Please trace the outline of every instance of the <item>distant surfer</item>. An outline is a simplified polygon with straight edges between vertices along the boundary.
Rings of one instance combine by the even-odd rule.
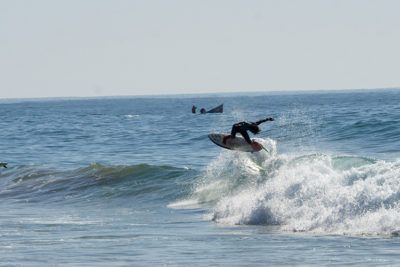
[[[231,134],[224,137],[223,139],[223,143],[226,144],[227,139],[231,138],[235,138],[236,134],[236,133],[240,133],[244,138],[248,144],[252,145],[253,143],[250,138],[247,132],[248,130],[252,132],[253,134],[257,134],[261,131],[258,125],[264,122],[269,121],[274,121],[274,118],[267,118],[254,122],[247,122],[245,121],[237,123],[232,126]]]

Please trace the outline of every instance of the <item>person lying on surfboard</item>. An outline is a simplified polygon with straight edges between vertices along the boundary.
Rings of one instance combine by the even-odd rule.
[[[267,118],[254,122],[247,122],[245,121],[237,123],[232,126],[231,134],[224,137],[223,139],[223,143],[226,144],[227,139],[231,138],[235,138],[237,132],[238,133],[239,132],[244,138],[248,144],[252,145],[253,143],[250,138],[247,132],[248,130],[252,132],[253,134],[257,134],[261,131],[258,125],[264,122],[269,121],[274,121],[274,118]]]

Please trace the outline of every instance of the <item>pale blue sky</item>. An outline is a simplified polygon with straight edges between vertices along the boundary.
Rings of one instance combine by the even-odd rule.
[[[268,1],[200,0],[196,1],[158,0],[129,1],[115,0],[104,1],[98,0],[0,0],[0,98],[124,95],[262,91],[373,88],[400,87],[400,1],[380,0],[318,0]]]

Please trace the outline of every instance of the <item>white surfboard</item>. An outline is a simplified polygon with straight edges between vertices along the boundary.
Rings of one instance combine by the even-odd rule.
[[[219,133],[213,133],[208,135],[208,136],[212,142],[219,146],[227,149],[236,150],[244,152],[257,152],[264,148],[263,147],[260,143],[259,143],[253,140],[252,141],[252,142],[257,145],[250,146],[252,145],[248,144],[244,138],[240,136],[236,136],[235,138],[229,138],[226,140],[226,144],[223,143],[223,138],[229,134]]]

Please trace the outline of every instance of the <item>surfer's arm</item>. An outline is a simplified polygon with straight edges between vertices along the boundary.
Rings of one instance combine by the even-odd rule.
[[[257,121],[256,124],[258,125],[266,121],[274,121],[274,118],[270,117],[272,118],[267,118]]]

